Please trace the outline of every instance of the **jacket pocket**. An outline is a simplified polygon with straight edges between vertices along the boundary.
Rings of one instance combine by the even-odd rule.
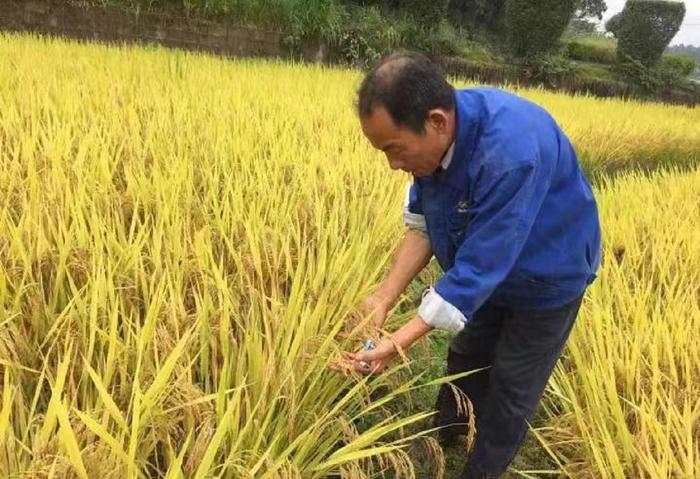
[[[463,240],[471,218],[469,204],[468,200],[464,200],[458,202],[450,211],[447,217],[447,226],[448,232],[452,240],[459,244],[460,244]]]

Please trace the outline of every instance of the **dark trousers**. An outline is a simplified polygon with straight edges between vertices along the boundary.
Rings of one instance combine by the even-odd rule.
[[[466,395],[472,404],[476,422],[476,439],[462,478],[497,478],[505,471],[521,446],[527,430],[527,420],[536,408],[548,380],[567,340],[581,304],[580,298],[560,308],[544,311],[523,311],[486,303],[450,344],[447,361],[448,375],[490,366],[487,370],[457,380],[452,383]],[[463,434],[468,420],[462,412],[458,413],[453,391],[449,386],[443,385],[438,395],[436,424],[440,426],[452,425],[440,432],[443,442],[450,442],[456,434]]]

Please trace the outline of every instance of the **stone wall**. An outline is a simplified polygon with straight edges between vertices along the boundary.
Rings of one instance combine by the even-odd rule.
[[[136,14],[115,8],[89,7],[70,5],[66,2],[43,0],[18,1],[14,0],[0,0],[0,30],[25,31],[89,40],[112,42],[156,43],[164,46],[203,51],[229,56],[284,56],[287,52],[283,45],[281,33],[257,28],[153,13]]]
[[[112,42],[156,43],[164,46],[203,51],[226,56],[267,57],[289,57],[290,53],[283,45],[284,33],[217,21],[210,21],[156,13],[135,13],[115,8],[91,7],[72,5],[66,0],[0,0],[0,30],[27,31],[86,40]],[[574,93],[587,93],[602,97],[619,96],[636,96],[627,84],[617,81],[592,79],[588,80],[572,76],[551,78],[544,82],[527,78],[516,66],[492,65],[480,65],[461,58],[442,57],[436,59],[449,74],[497,85],[505,83],[527,85],[542,85],[546,88]],[[331,62],[335,56],[322,42],[305,44],[299,56],[304,60],[324,63]],[[642,98],[647,100],[694,105],[700,104],[700,94],[684,91],[676,91]]]

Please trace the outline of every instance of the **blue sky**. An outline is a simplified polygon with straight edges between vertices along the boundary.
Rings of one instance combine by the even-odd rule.
[[[696,46],[700,46],[700,0],[685,0],[686,12],[684,23],[676,37],[672,40],[671,45],[684,44],[691,44]],[[608,10],[605,15],[604,21],[623,9],[626,0],[607,0]]]

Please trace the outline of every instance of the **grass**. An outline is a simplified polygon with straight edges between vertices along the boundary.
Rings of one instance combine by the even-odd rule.
[[[573,63],[573,67],[575,70],[577,76],[583,79],[595,79],[607,81],[619,81],[618,77],[612,68],[597,63],[577,61]]]
[[[589,35],[585,36],[572,36],[563,38],[561,42],[567,56],[572,60],[591,63],[596,63],[604,65],[613,65],[617,63],[617,57],[616,52],[617,44],[614,39],[601,35]]]

